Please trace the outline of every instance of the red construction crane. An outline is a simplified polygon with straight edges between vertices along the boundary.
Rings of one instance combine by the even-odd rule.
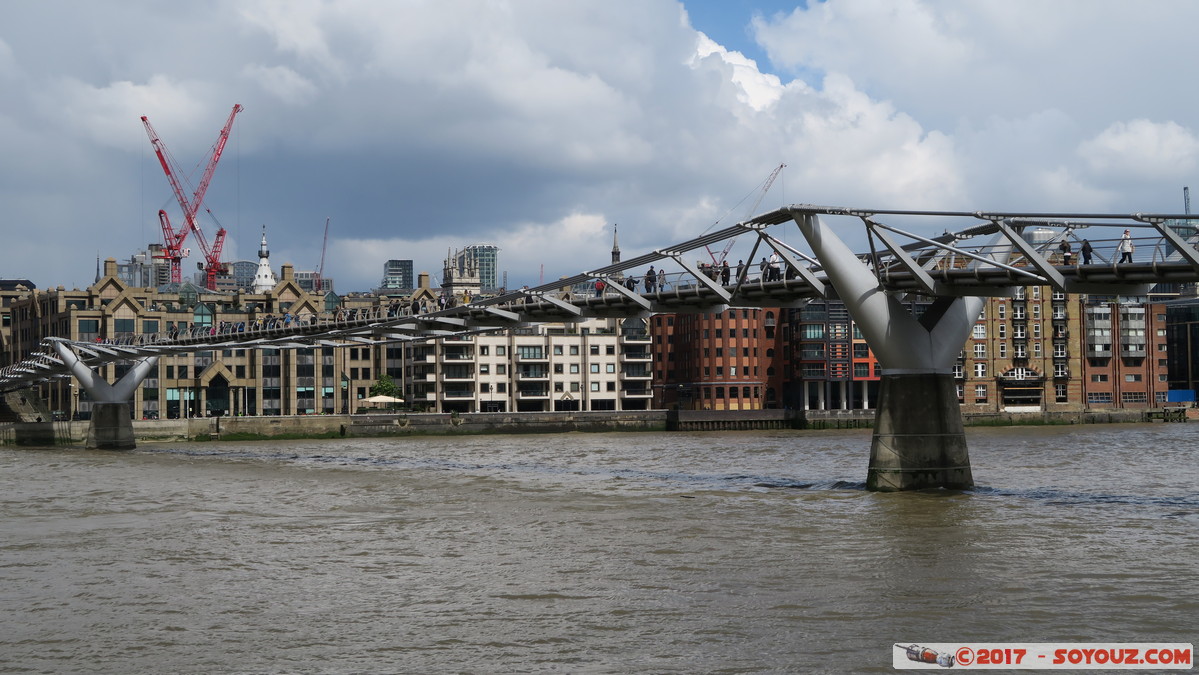
[[[324,231],[324,235],[319,266],[314,281],[315,292],[320,293],[323,289],[323,271],[330,218],[327,217]]]
[[[215,143],[210,159],[199,184],[189,200],[180,181],[187,180],[146,116],[141,117],[151,143],[183,213],[185,224],[177,233],[172,226],[165,210],[160,210],[159,216],[164,238],[164,252],[161,257],[170,261],[172,283],[181,282],[181,261],[185,254],[183,244],[190,231],[194,233],[205,257],[206,287],[215,290],[217,275],[224,269],[220,259],[226,232],[222,227],[216,233],[215,245],[210,248],[196,221],[196,216],[228,139],[235,116],[243,110],[242,106],[235,104]]]

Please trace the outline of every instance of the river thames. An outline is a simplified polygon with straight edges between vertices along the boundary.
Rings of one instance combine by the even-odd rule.
[[[1199,605],[1199,427],[1191,423],[967,429],[977,489],[966,492],[872,493],[864,490],[870,430],[811,432],[629,433],[152,444],[125,453],[63,448],[0,448],[0,672],[104,673],[628,673],[744,673],[891,672],[892,644],[903,642],[1195,642]]]

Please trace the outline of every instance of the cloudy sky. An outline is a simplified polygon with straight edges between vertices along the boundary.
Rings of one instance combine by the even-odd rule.
[[[0,5],[0,278],[29,278],[39,286],[85,286],[94,278],[96,257],[126,259],[160,237],[158,209],[183,221],[139,119],[146,114],[194,184],[234,102],[244,106],[204,203],[230,232],[225,259],[251,259],[265,224],[275,262],[316,269],[326,217],[330,222],[325,271],[343,292],[377,286],[385,259],[408,258],[437,278],[447,249],[475,243],[495,243],[512,287],[606,264],[615,222],[627,258],[741,220],[760,197],[759,213],[791,202],[899,208],[1151,212],[1180,213],[1183,185],[1199,186],[1199,91],[1193,75],[1199,2],[1149,0],[835,0],[801,3],[772,0],[318,0],[162,2],[157,1],[9,0]],[[765,196],[758,188],[780,162],[788,167]],[[218,225],[206,215],[200,222],[211,240]]]

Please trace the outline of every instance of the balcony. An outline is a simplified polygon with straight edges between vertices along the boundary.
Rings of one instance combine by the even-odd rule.
[[[634,367],[630,366],[625,368],[621,373],[621,378],[627,380],[647,380],[652,378],[652,372],[649,368],[641,367]]]
[[[467,370],[455,370],[451,371],[442,372],[442,382],[460,382],[464,381],[473,382],[475,378],[473,371]]]
[[[458,387],[454,388],[447,388],[443,390],[442,395],[443,399],[467,399],[474,398],[475,394],[473,388],[465,388]]]
[[[533,399],[548,399],[550,393],[548,387],[522,387],[517,389],[517,398],[526,400]]]
[[[636,350],[626,350],[623,356],[624,361],[650,361],[652,358],[652,354],[647,350],[640,349]]]
[[[516,370],[517,379],[521,381],[526,381],[533,380],[537,381],[549,379],[550,375],[548,368],[522,368]]]
[[[442,357],[444,361],[469,360],[473,360],[473,354],[468,351],[456,349],[452,350],[447,349],[444,353]]]
[[[621,390],[621,395],[630,398],[648,398],[652,396],[652,389],[649,387],[626,387]]]

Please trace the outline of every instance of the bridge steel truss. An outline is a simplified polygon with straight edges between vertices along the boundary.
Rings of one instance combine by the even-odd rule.
[[[1187,214],[1029,213],[871,209],[796,204],[777,209],[688,241],[542,285],[423,314],[388,314],[385,307],[349,320],[325,319],[247,331],[178,336],[142,335],[117,343],[80,343],[53,337],[42,340],[43,352],[0,370],[0,391],[24,388],[57,378],[75,376],[96,400],[106,402],[133,391],[158,356],[230,348],[285,349],[387,344],[509,329],[535,323],[576,321],[594,317],[630,317],[661,313],[716,313],[731,307],[800,307],[815,297],[842,300],[882,366],[882,380],[867,483],[871,489],[967,488],[973,484],[951,366],[989,296],[1008,296],[1019,286],[1048,286],[1059,292],[1137,296],[1157,284],[1199,282],[1199,217]],[[690,259],[702,249],[738,237],[750,238],[749,265],[760,252],[776,257],[787,272],[774,281],[746,270],[727,283]],[[678,268],[652,290],[633,291],[624,285],[625,273],[656,264]],[[112,361],[135,361],[129,381],[106,390],[84,372]],[[828,221],[860,221],[862,230],[839,228],[866,238],[869,251],[854,253]],[[930,223],[967,222],[968,227],[929,237],[883,221],[914,221],[927,232]],[[773,229],[794,222],[811,252],[787,244]],[[1128,238],[1138,251],[1132,263],[1116,263],[1123,229],[1139,233]],[[916,318],[900,302],[910,295],[933,299],[931,308]],[[1089,239],[1096,262],[1081,265],[1080,234],[1107,234]],[[604,280],[606,291],[596,296],[570,293],[572,287]],[[1057,252],[1068,241],[1076,259],[1065,265]],[[88,438],[125,438],[123,433],[100,432]]]

